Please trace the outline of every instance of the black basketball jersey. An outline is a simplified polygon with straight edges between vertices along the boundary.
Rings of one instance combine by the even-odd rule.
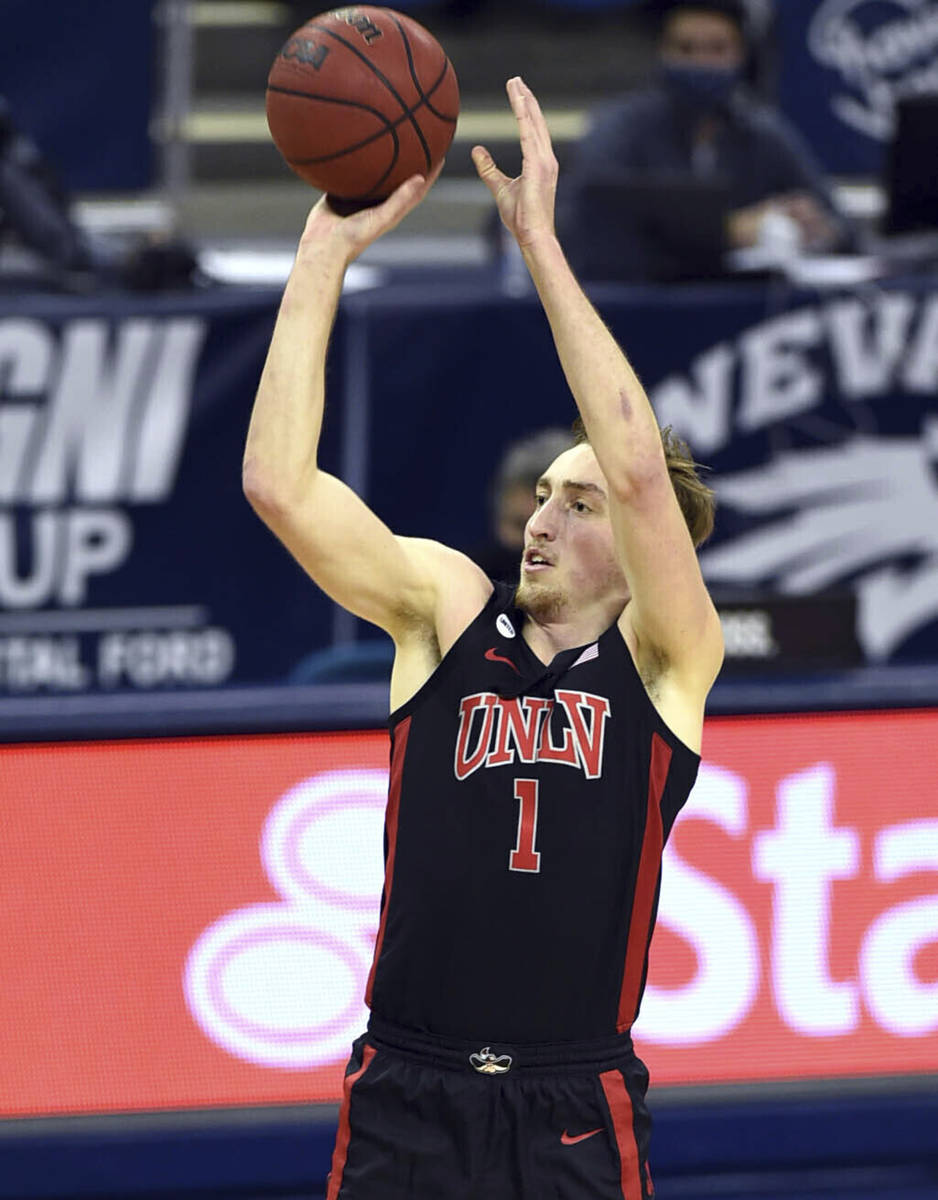
[[[391,716],[391,770],[385,830],[385,881],[379,929],[366,999],[376,1018],[444,1037],[493,1039],[520,1043],[586,1041],[628,1031],[638,1014],[657,905],[663,845],[696,777],[700,758],[670,732],[651,703],[616,624],[591,645],[563,652],[545,667],[521,637],[524,614],[512,607],[512,589],[500,583],[478,617],[466,629],[422,688]]]

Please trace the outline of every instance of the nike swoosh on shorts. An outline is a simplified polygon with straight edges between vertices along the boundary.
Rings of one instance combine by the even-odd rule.
[[[561,1136],[561,1142],[565,1145],[573,1145],[589,1138],[603,1131],[602,1127],[574,1136],[568,1134],[565,1129]]]

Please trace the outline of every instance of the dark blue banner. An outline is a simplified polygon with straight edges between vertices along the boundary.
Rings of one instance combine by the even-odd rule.
[[[2,7],[3,30],[0,39],[0,95],[7,97],[15,126],[33,138],[68,190],[130,190],[148,187],[152,181],[152,156],[149,132],[156,63],[152,0],[40,0],[4,0]]]
[[[840,175],[878,175],[883,168],[884,151],[894,133],[896,100],[938,90],[938,0],[781,0],[776,5],[780,43],[779,99],[784,110],[801,130],[829,172]]]
[[[37,297],[0,307],[0,695],[207,688],[286,681],[309,654],[356,633],[255,516],[241,493],[240,465],[249,415],[280,297],[276,291],[221,291],[203,297],[100,301]],[[856,634],[865,659],[873,663],[938,659],[938,283],[918,279],[858,293],[819,294],[753,286],[595,290],[594,300],[645,381],[660,420],[688,439],[698,459],[710,467],[719,505],[716,533],[700,557],[714,592],[802,597],[848,592],[856,598]],[[391,529],[469,549],[489,533],[489,485],[506,444],[539,427],[570,424],[575,411],[537,300],[504,296],[493,282],[447,281],[391,286],[344,296],[336,326],[327,378],[328,399],[321,462],[357,488]]]
[[[593,290],[601,313],[630,355],[652,398],[659,420],[687,438],[698,460],[710,466],[719,504],[716,533],[700,558],[712,588],[734,596],[749,591],[795,597],[849,590],[856,596],[857,636],[866,660],[876,662],[938,658],[938,282],[916,281],[863,292],[820,294],[747,286]],[[368,475],[370,501],[392,528],[466,547],[479,543],[487,528],[486,493],[501,447],[527,430],[572,421],[574,406],[556,359],[546,321],[536,301],[391,288],[353,299],[370,348],[372,457]]]
[[[278,296],[267,291],[197,300],[95,302],[37,298],[0,314],[0,694],[68,693],[125,688],[188,688],[283,679],[299,656],[331,640],[333,610],[250,509],[241,492],[240,464],[250,409],[273,324]],[[326,428],[326,459],[335,430]]]

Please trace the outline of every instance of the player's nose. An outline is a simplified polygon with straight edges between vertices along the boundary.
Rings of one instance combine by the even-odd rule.
[[[554,510],[550,499],[535,509],[527,524],[527,540],[552,540],[556,531]]]

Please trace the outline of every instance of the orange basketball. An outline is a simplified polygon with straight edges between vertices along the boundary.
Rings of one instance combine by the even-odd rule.
[[[314,17],[292,34],[277,56],[269,73],[266,96],[267,121],[275,144],[290,167],[304,180],[334,197],[362,205],[378,201],[415,173],[428,174],[443,159],[454,134],[460,105],[456,73],[439,43],[423,26],[405,15],[379,6],[346,7]]]

